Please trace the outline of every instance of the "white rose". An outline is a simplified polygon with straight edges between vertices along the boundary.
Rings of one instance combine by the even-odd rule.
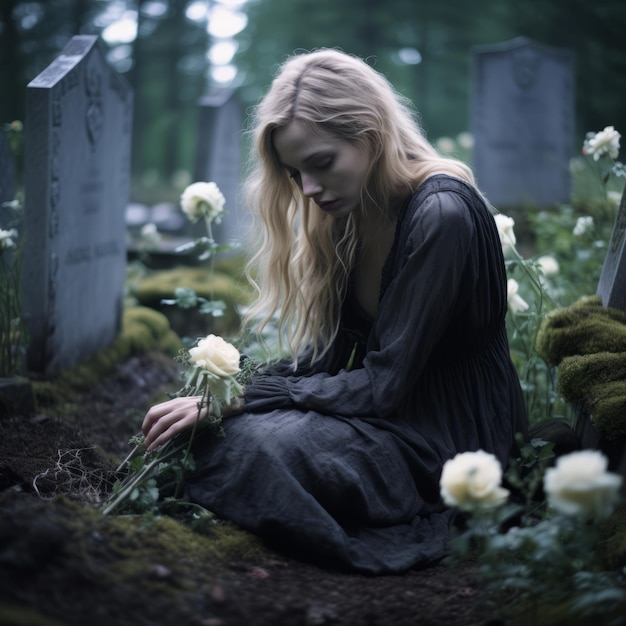
[[[0,251],[5,250],[11,248],[15,248],[16,246],[14,239],[16,239],[18,235],[17,229],[4,230],[0,228]]]
[[[537,263],[540,267],[543,274],[547,276],[557,274],[559,271],[559,265],[555,258],[549,255],[545,255],[537,259]]]
[[[612,159],[616,159],[619,153],[621,136],[619,132],[615,130],[613,126],[608,126],[585,141],[584,149],[585,154],[592,155],[594,160],[598,161],[603,154],[608,154]]]
[[[161,238],[160,234],[157,227],[154,223],[148,222],[141,228],[140,235],[142,242],[148,245],[155,245],[159,243]]]
[[[457,141],[462,148],[470,150],[474,145],[474,137],[471,133],[467,132],[462,132],[457,135]]]
[[[240,359],[239,351],[231,344],[227,342],[222,338],[215,335],[211,334],[198,342],[197,346],[189,350],[190,359],[191,363],[202,369],[207,371],[215,376],[222,378],[226,378],[234,375],[240,371],[239,363]]]
[[[593,227],[593,217],[589,216],[579,217],[577,221],[573,230],[573,234],[576,236],[581,236]]]
[[[458,454],[444,464],[440,481],[441,496],[447,505],[454,506],[466,511],[497,506],[505,502],[509,494],[508,490],[500,487],[502,472],[500,464],[492,454],[479,450],[475,452],[467,452]]]
[[[544,477],[544,486],[550,506],[559,512],[568,515],[578,515],[587,519],[591,518],[600,519],[607,517],[612,511],[617,500],[622,481],[622,476],[607,472],[607,459],[599,451],[585,450],[560,457],[557,461],[556,466],[547,470]]]
[[[507,298],[508,306],[513,314],[525,311],[529,308],[529,306],[518,293],[519,287],[517,281],[511,278],[507,282]]]
[[[450,153],[454,152],[456,146],[454,140],[448,137],[442,137],[436,140],[436,146],[439,151],[443,153]]]
[[[494,217],[498,230],[503,251],[504,254],[510,249],[514,247],[516,243],[516,238],[513,230],[515,223],[514,219],[502,214],[496,214]]]
[[[609,190],[607,193],[607,199],[609,203],[615,207],[619,207],[622,199],[622,194],[621,192]]]
[[[183,192],[181,196],[181,207],[184,212],[192,222],[196,222],[200,217],[219,222],[224,210],[225,199],[218,186],[213,182],[197,182],[188,186]]]

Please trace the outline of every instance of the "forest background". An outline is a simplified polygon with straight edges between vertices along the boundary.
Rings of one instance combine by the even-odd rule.
[[[467,131],[469,124],[472,46],[497,44],[522,35],[545,45],[573,50],[575,57],[576,99],[576,146],[581,145],[586,131],[597,131],[608,125],[626,130],[626,107],[622,106],[626,82],[626,3],[621,0],[444,0],[172,0],[2,0],[0,7],[0,124],[24,119],[26,85],[54,59],[74,34],[99,34],[109,62],[123,74],[134,89],[133,170],[133,200],[148,203],[175,197],[190,178],[197,141],[197,100],[223,87],[236,88],[245,112],[260,99],[280,63],[292,53],[324,46],[337,47],[366,58],[414,102],[430,140]]]

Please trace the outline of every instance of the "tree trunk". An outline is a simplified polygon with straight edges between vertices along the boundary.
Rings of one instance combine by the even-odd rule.
[[[3,25],[0,37],[0,83],[3,87],[3,92],[0,98],[0,124],[24,118],[24,96],[23,92],[25,83],[19,32],[12,16],[15,8],[18,4],[18,0],[1,0],[0,5],[0,21]]]

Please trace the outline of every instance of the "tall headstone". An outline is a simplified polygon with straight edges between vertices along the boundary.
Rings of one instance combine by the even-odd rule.
[[[11,210],[4,204],[14,200],[16,188],[16,176],[14,163],[10,148],[4,135],[0,130],[0,228],[6,229],[11,223]]]
[[[472,52],[471,130],[474,136],[473,165],[478,184],[492,203],[498,207],[518,207],[528,203],[545,206],[568,201],[570,196],[570,179],[569,162],[573,152],[574,128],[574,65],[572,52],[539,44],[521,37],[496,45],[473,47]]]
[[[218,243],[224,244],[234,240],[240,240],[242,235],[242,225],[245,219],[239,195],[239,188],[241,177],[241,153],[242,119],[241,107],[235,91],[231,89],[223,89],[212,95],[202,98],[199,102],[198,125],[199,129],[194,170],[194,181],[213,181],[218,185],[226,200],[225,207],[227,214],[220,225],[214,226],[214,237]]]
[[[601,299],[604,306],[616,308],[626,312],[626,185],[625,187],[619,207],[598,285],[597,294]]]
[[[626,186],[625,186],[609,243],[597,289],[597,294],[601,299],[603,306],[614,308],[626,312]],[[626,497],[626,436],[622,435],[616,438],[608,438],[593,427],[588,410],[578,410],[578,416],[574,426],[584,448],[598,449],[608,458],[609,470],[622,475],[624,479],[621,490],[622,495]]]
[[[27,86],[25,129],[25,248],[23,266],[23,308],[30,336],[28,365],[31,370],[48,374],[77,364],[113,340],[120,329],[126,264],[125,221],[124,215],[129,193],[132,110],[132,91],[124,79],[107,66],[96,36],[77,36],[72,38],[56,59]]]

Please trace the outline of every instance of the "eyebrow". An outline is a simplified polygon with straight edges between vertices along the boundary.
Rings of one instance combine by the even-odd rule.
[[[331,156],[332,148],[326,148],[313,153],[302,160],[302,164],[306,164],[315,159],[321,156],[323,157],[327,156]],[[292,170],[298,169],[293,167],[286,164],[279,159],[278,160],[279,165],[287,169],[294,169]]]

